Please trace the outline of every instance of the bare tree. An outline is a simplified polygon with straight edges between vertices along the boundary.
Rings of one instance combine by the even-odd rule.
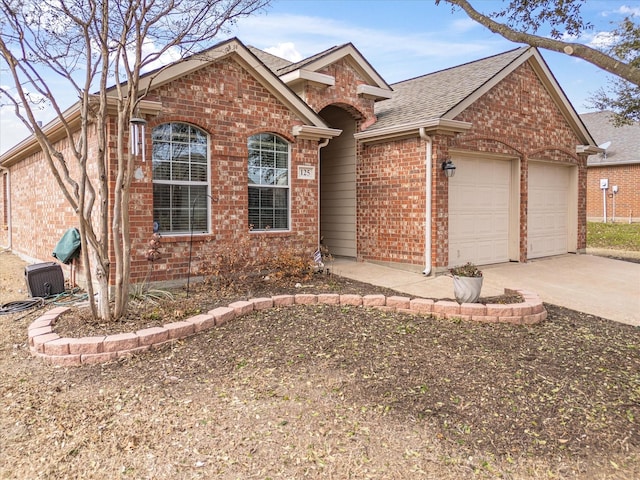
[[[13,105],[16,114],[35,137],[63,195],[77,214],[88,293],[94,316],[107,320],[119,318],[126,312],[129,292],[131,247],[129,213],[130,190],[134,169],[134,156],[127,146],[129,126],[146,91],[141,91],[140,76],[170,52],[177,59],[184,59],[195,51],[208,47],[223,30],[238,19],[266,6],[270,0],[133,0],[129,2],[102,0],[0,0],[0,68],[10,72],[13,84],[10,88],[0,87],[0,99]],[[68,142],[61,142],[44,131],[36,119],[37,104],[43,100],[50,104]],[[67,111],[57,102],[51,84],[62,79],[77,95],[78,103]],[[109,142],[115,138],[108,138],[108,121],[115,119],[116,180],[112,192],[109,185],[110,173],[107,168]],[[90,128],[96,129],[97,149],[89,153]],[[112,263],[116,263],[113,302],[109,302]],[[99,302],[94,301],[94,279],[97,285]],[[113,247],[113,256],[109,253],[110,243]]]
[[[477,11],[468,0],[436,0],[436,4],[444,2],[460,8],[472,19],[508,40],[562,53],[580,58],[618,77],[621,80],[612,82],[610,95],[603,90],[598,91],[591,100],[597,108],[611,108],[616,114],[616,123],[625,123],[631,120],[640,120],[640,27],[634,20],[633,15],[628,16],[608,34],[608,43],[596,48],[567,39],[578,38],[581,33],[592,28],[591,24],[583,20],[580,9],[586,0],[510,0],[504,8],[487,14]],[[549,30],[548,36],[537,34],[543,27]]]

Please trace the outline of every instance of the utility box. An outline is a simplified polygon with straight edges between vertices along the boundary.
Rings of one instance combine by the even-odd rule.
[[[61,266],[55,262],[46,262],[44,263],[30,265],[25,267],[25,278],[28,289],[29,296],[34,297],[46,297],[59,294],[65,291],[64,278]]]

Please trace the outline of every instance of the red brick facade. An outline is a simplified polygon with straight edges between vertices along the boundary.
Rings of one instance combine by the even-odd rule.
[[[540,160],[576,166],[578,170],[578,251],[586,247],[586,227],[584,186],[586,177],[585,158],[574,153],[580,141],[530,66],[525,63],[462,112],[456,119],[473,124],[471,130],[455,135],[433,135],[432,210],[432,244],[431,261],[433,266],[441,270],[448,264],[448,182],[440,170],[441,161],[451,156],[450,150],[506,155],[520,159],[520,248],[519,261],[527,261],[527,170],[529,160]],[[366,146],[359,152],[358,173],[358,251],[360,259],[418,265],[423,264],[425,247],[425,166],[426,142],[417,137]]]
[[[586,199],[584,193],[584,186],[586,175],[586,155],[576,155],[576,148],[581,142],[529,64],[525,63],[518,68],[461,114],[458,119],[472,123],[474,127],[468,132],[458,136],[451,142],[451,147],[472,151],[512,155],[520,159],[521,176],[520,181],[520,252],[519,261],[525,262],[527,258],[527,233],[528,165],[530,160],[539,160],[568,165],[576,166],[578,170],[578,228],[577,250],[586,249]]]
[[[157,262],[154,280],[184,279],[188,272],[189,258],[192,251],[192,272],[196,270],[207,246],[269,245],[274,250],[294,246],[307,248],[311,257],[319,237],[318,212],[318,175],[312,179],[298,179],[296,173],[298,165],[318,167],[319,141],[293,137],[293,127],[305,123],[241,63],[227,57],[154,89],[147,98],[162,104],[159,115],[147,117],[146,151],[152,150],[150,133],[154,127],[167,122],[186,122],[203,130],[209,135],[211,231],[206,234],[174,236],[164,236],[162,242],[162,259]],[[524,63],[457,116],[456,120],[472,123],[472,130],[456,135],[439,132],[432,134],[432,264],[439,269],[446,267],[448,259],[448,183],[439,166],[452,150],[510,155],[520,160],[520,261],[526,261],[527,211],[527,166],[530,159],[574,165],[578,168],[579,187],[578,250],[585,247],[586,170],[584,158],[574,154],[580,141],[530,66]],[[424,263],[426,199],[425,184],[427,143],[416,134],[408,138],[356,145],[357,255],[359,259],[418,266]],[[7,195],[0,195],[1,228],[0,241],[5,245],[11,244],[14,251],[33,260],[50,261],[52,250],[66,229],[77,225],[75,217],[56,186],[41,155],[34,154],[11,166],[11,210],[7,205]],[[247,138],[259,132],[275,133],[291,144],[291,222],[289,231],[250,232],[248,217]],[[358,95],[357,86],[365,82],[351,62],[342,58],[319,72],[336,78],[334,86],[306,85],[301,97],[316,113],[332,104],[349,112],[361,131],[375,122],[373,99]],[[142,281],[149,267],[145,256],[153,226],[152,162],[149,157],[145,163],[138,159],[131,194],[132,281]],[[6,217],[12,216],[11,240],[7,236]],[[5,192],[8,180],[4,174],[1,184]],[[115,158],[114,143],[109,154]]]
[[[586,215],[589,221],[595,221],[602,222],[605,218],[605,201],[606,203],[606,221],[611,222],[614,218],[616,222],[640,222],[640,164],[627,164],[623,165],[589,166],[587,174],[587,211]],[[600,179],[607,179],[609,186],[603,198],[603,192],[600,188]],[[613,185],[618,186],[618,192],[614,196]],[[615,201],[615,214],[614,211],[614,199]]]

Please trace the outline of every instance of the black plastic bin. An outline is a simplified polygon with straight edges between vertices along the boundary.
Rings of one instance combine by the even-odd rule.
[[[60,264],[53,262],[47,262],[43,263],[31,265],[25,267],[25,277],[30,297],[46,297],[59,294],[65,291],[64,276]]]

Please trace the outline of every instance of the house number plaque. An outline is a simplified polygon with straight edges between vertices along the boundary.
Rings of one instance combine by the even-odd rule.
[[[298,166],[298,179],[312,180],[315,179],[315,167],[313,166]]]

